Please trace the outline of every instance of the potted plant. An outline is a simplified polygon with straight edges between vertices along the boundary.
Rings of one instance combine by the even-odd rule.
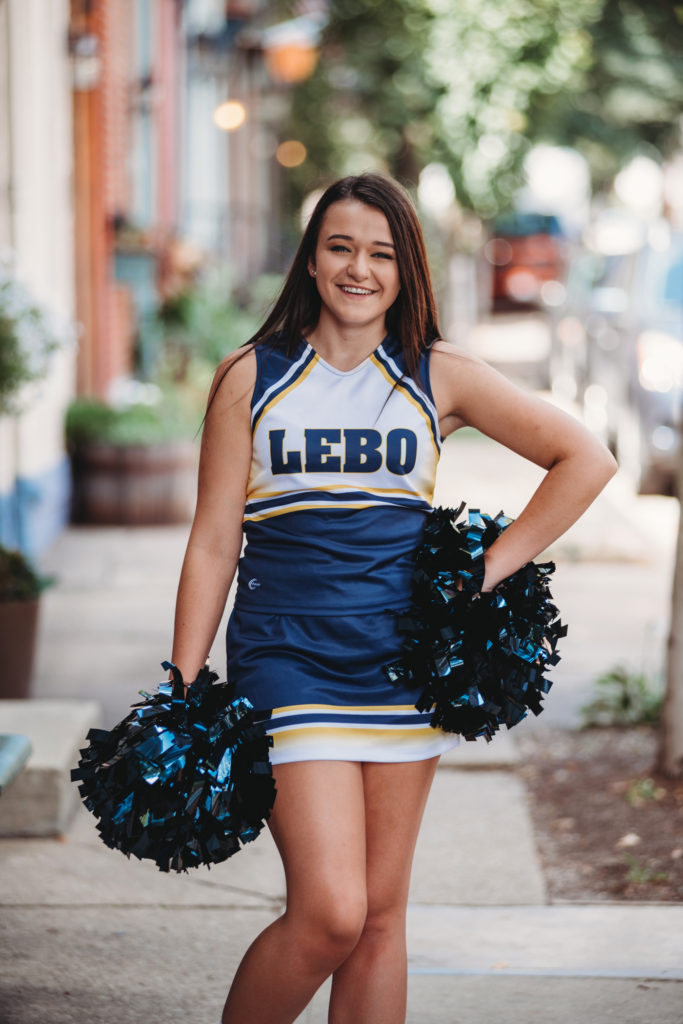
[[[40,305],[15,274],[7,261],[0,259],[0,415],[14,415],[22,411],[25,404],[25,386],[46,377],[52,355],[73,336],[73,330],[66,325],[59,324],[49,311]]]
[[[201,416],[184,395],[171,389],[163,393],[154,385],[131,382],[133,400],[113,405],[91,398],[77,398],[67,409],[66,433],[72,468],[74,521],[103,525],[147,525],[183,522],[191,518],[194,504],[197,452],[192,436],[199,427]]]
[[[32,675],[37,633],[40,596],[43,590],[53,582],[52,578],[40,575],[22,552],[0,546],[0,648],[2,655],[0,666],[0,698],[25,698],[29,696]]]

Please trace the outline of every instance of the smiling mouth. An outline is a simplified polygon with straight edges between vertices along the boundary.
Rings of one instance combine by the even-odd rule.
[[[354,295],[360,295],[364,296],[376,294],[375,290],[366,289],[358,287],[341,285],[340,288],[344,293]]]

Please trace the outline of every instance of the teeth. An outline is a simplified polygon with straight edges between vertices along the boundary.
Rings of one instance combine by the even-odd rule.
[[[373,294],[372,290],[365,289],[347,286],[341,286],[343,291],[353,294],[368,295]]]

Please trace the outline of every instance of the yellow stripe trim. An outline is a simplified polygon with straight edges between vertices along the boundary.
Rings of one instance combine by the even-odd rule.
[[[383,365],[373,353],[369,358],[393,388],[399,388],[404,397],[413,404],[416,409],[426,422],[430,438],[433,445],[437,460],[440,454],[438,445],[434,436],[432,421],[420,403],[414,398],[409,389],[391,376]]]
[[[288,387],[274,397],[263,407],[253,425],[252,432],[254,434],[257,428],[265,414],[303,382],[319,360],[317,353],[312,359],[292,382]]]
[[[357,726],[349,727],[328,726],[321,722],[314,727],[300,727],[275,730],[271,733],[266,724],[266,729],[274,738],[276,745],[281,746],[309,736],[319,738],[321,729],[325,731],[325,738],[336,738],[348,741],[350,734],[357,734],[356,738],[361,742],[371,738],[376,741],[383,739],[389,741],[403,740],[407,743],[422,738],[436,738],[439,734],[439,730],[433,729],[429,726],[406,729],[389,728],[383,729],[375,727],[362,728]]]

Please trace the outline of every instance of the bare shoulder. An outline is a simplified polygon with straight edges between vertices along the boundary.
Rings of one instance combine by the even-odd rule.
[[[430,363],[430,382],[435,404],[439,415],[441,434],[445,436],[467,423],[468,419],[466,408],[467,399],[473,392],[494,391],[501,378],[497,372],[482,360],[457,345],[440,338],[432,344]]]
[[[456,344],[442,339],[433,342],[430,363],[430,376],[433,385],[434,380],[441,380],[448,388],[453,395],[457,394],[458,390],[465,389],[478,380],[489,380],[500,375],[491,366],[478,357]]]
[[[432,365],[437,364],[440,372],[451,373],[488,371],[492,370],[483,360],[475,356],[458,345],[443,339],[438,339],[431,345],[432,357]]]
[[[256,358],[252,347],[246,346],[228,355],[217,368],[209,395],[203,431],[199,472],[199,508],[203,515],[217,494],[237,496],[238,503],[243,502],[251,455],[251,402],[256,374]]]
[[[242,347],[228,354],[221,362],[215,372],[209,395],[209,404],[224,407],[251,397],[256,379],[257,366],[254,345]]]

